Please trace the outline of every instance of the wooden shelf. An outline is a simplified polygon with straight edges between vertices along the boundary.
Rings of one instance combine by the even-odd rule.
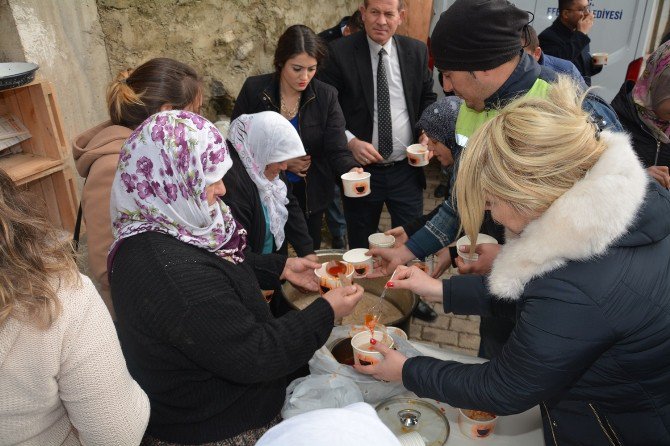
[[[4,170],[18,186],[19,185],[42,178],[62,169],[62,160],[56,160],[28,153],[20,153],[11,155],[0,157],[0,169]]]
[[[55,225],[69,232],[73,231],[76,218],[76,208],[78,201],[75,180],[70,167],[64,162],[71,154],[66,147],[67,141],[63,129],[59,109],[53,87],[49,81],[37,80],[27,85],[0,91],[0,111],[13,113],[29,130],[32,137],[20,143],[21,153],[0,157],[0,168],[8,174],[16,184],[23,186],[45,202],[49,220]]]

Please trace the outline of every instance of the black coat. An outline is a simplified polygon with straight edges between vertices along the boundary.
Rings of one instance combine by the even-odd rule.
[[[632,91],[635,84],[633,81],[625,81],[618,94],[613,100],[611,104],[617,114],[622,125],[627,132],[631,135],[632,139],[633,148],[645,167],[649,167],[655,165],[670,167],[670,144],[661,143],[654,135],[643,121],[639,117],[637,110],[632,97]]]
[[[224,177],[224,183],[227,191],[226,195],[222,197],[224,202],[230,207],[236,220],[247,230],[247,242],[253,253],[261,254],[264,245],[266,230],[266,224],[258,190],[242,163],[236,150],[228,143],[228,147],[233,163],[231,168]],[[287,241],[291,244],[299,257],[303,257],[314,252],[311,239],[308,233],[307,226],[303,213],[295,197],[289,191],[286,197],[290,200],[286,207],[289,213],[287,222],[284,228],[285,232],[285,244],[279,249],[273,249],[274,252],[286,253],[285,247]]]
[[[551,25],[539,34],[539,42],[543,52],[549,55],[570,61],[575,65],[584,78],[587,85],[591,86],[591,77],[601,72],[604,67],[594,65],[592,59],[590,52],[590,40],[589,36],[579,31],[572,31],[567,27],[557,18]]]
[[[313,158],[305,180],[306,206],[305,213],[308,218],[312,213],[325,210],[333,197],[334,181],[340,181],[339,176],[355,167],[360,167],[347,147],[344,118],[337,100],[337,92],[330,86],[316,79],[312,79],[303,93],[298,113],[298,131],[307,154]],[[276,74],[266,74],[247,78],[237,98],[231,119],[236,119],[239,115],[270,111],[280,112],[279,83]]]
[[[542,410],[546,445],[670,445],[670,193],[649,179],[622,133],[602,132],[609,147],[584,179],[552,204],[544,214],[530,223],[519,236],[509,235],[487,279],[474,275],[455,276],[444,282],[444,311],[458,314],[507,315],[517,319],[516,327],[501,353],[486,364],[469,365],[423,357],[408,359],[403,368],[403,382],[410,391],[460,407],[486,410],[503,415],[519,413],[539,404]]]
[[[327,340],[333,324],[333,310],[324,299],[318,299],[306,309],[277,318],[273,317],[258,287],[271,290],[278,285],[277,277],[284,267],[285,257],[271,254],[262,256],[249,253],[242,264],[233,264],[210,252],[161,233],[146,232],[125,239],[116,252],[111,270],[111,290],[118,321],[118,334],[129,371],[149,397],[152,413],[146,433],[171,443],[199,444],[219,441],[266,424],[279,414],[285,398],[286,378],[298,365],[305,363]]]

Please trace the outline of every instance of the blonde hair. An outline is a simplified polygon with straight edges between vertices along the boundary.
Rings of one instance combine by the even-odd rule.
[[[501,110],[500,114],[482,126],[470,140],[461,157],[456,183],[456,199],[462,227],[474,245],[483,220],[487,199],[504,202],[523,215],[532,219],[546,211],[556,199],[560,197],[587,173],[600,157],[606,146],[597,136],[597,128],[582,105],[587,93],[582,91],[568,77],[560,76],[556,84],[552,84],[547,99],[525,96],[517,99]]]
[[[27,320],[43,328],[48,328],[58,316],[61,310],[61,305],[56,294],[59,283],[76,283],[79,279],[77,267],[74,260],[74,253],[70,240],[62,238],[62,232],[54,228],[44,212],[44,206],[36,206],[36,197],[30,193],[15,186],[9,176],[0,169],[0,326],[11,316]]]

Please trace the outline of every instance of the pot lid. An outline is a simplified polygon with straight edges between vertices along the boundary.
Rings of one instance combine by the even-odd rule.
[[[379,403],[376,407],[377,414],[385,425],[397,436],[414,431],[419,433],[427,446],[443,446],[447,441],[450,430],[449,422],[440,409],[428,401],[416,398],[391,398]]]

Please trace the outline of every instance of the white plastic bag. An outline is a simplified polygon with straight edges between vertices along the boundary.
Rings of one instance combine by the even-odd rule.
[[[369,375],[364,375],[358,372],[352,367],[338,362],[327,348],[339,339],[350,337],[366,328],[360,326],[344,325],[335,327],[325,345],[316,351],[309,364],[311,374],[315,375],[336,374],[350,379],[359,387],[365,402],[374,405],[386,399],[400,394],[407,391],[401,383],[388,383],[379,381]],[[395,343],[394,348],[408,357],[412,357],[422,355],[406,340],[391,333]]]
[[[363,396],[357,385],[350,379],[336,374],[320,375],[312,374],[308,376],[296,379],[287,387],[285,403],[281,413],[284,420],[308,411],[320,409],[345,407],[351,404],[363,401]]]

